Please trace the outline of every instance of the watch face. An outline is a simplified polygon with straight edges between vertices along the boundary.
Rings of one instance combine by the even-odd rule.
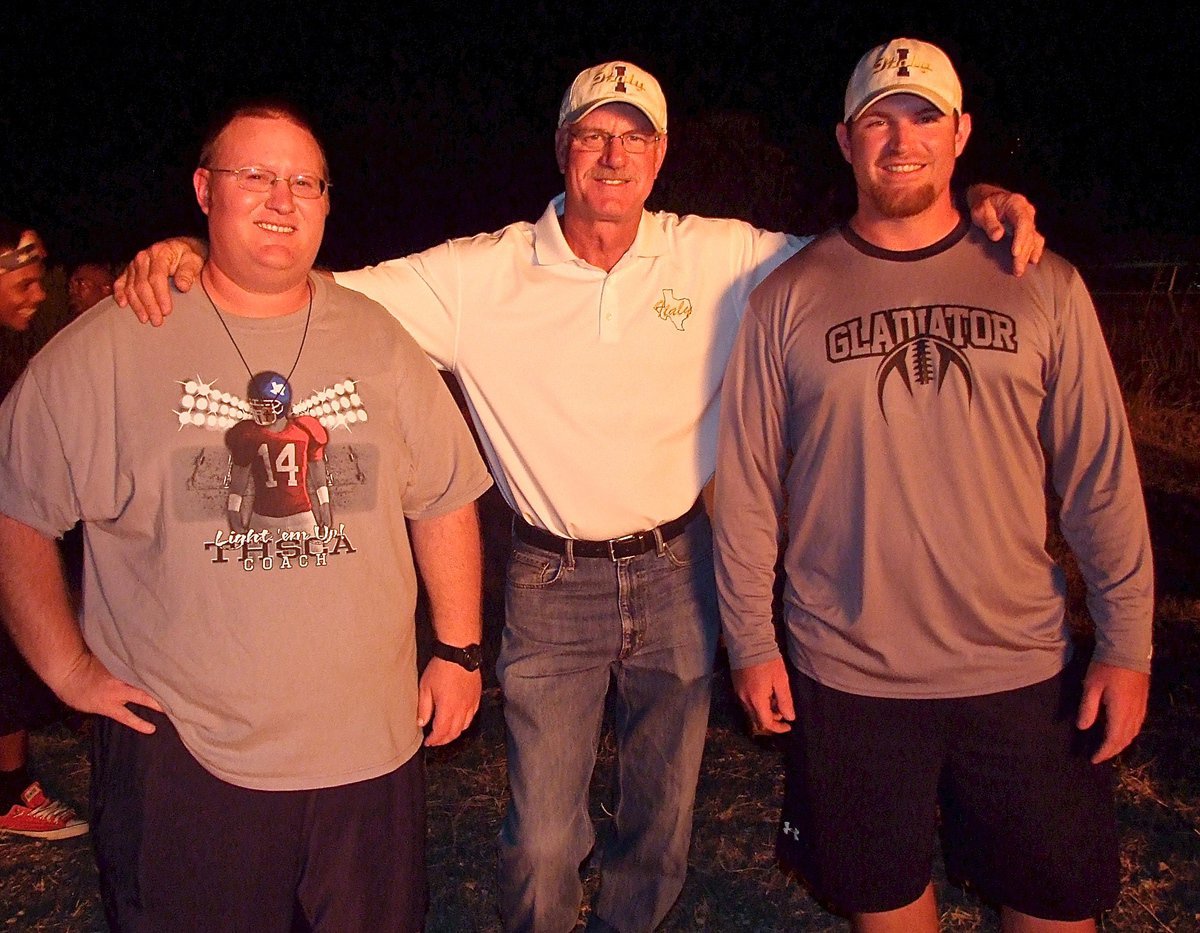
[[[477,644],[472,644],[463,648],[461,652],[463,659],[463,666],[469,671],[474,671],[479,669],[482,660],[481,653],[481,647]]]

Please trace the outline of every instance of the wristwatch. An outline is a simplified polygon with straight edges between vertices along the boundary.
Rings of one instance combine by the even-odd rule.
[[[434,640],[432,648],[433,656],[459,665],[469,672],[475,672],[480,668],[482,657],[480,644],[476,643],[461,647],[451,646],[439,640]]]

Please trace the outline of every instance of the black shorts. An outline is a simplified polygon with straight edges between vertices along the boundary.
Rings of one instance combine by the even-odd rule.
[[[1114,905],[1120,889],[1112,763],[1089,764],[1099,734],[1079,732],[1074,725],[1080,695],[1081,673],[1075,664],[1054,678],[1025,688],[977,697],[931,700],[883,699],[852,695],[821,686],[801,673],[790,672],[798,719],[786,739],[787,781],[777,851],[783,866],[798,873],[833,910],[847,914],[894,910],[916,900],[930,880],[940,812],[942,840],[949,877],[972,885],[984,899],[1045,920],[1085,920]]]
[[[113,930],[140,931],[176,930],[333,931],[356,930],[420,931],[426,909],[424,771],[419,753],[394,772],[372,780],[308,791],[260,791],[234,786],[211,775],[188,752],[165,716],[136,706],[137,714],[155,723],[158,731],[148,737],[100,716],[93,732],[92,831],[106,916]]]

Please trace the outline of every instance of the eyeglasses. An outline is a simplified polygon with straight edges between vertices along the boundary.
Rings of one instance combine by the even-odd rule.
[[[648,134],[640,132],[629,132],[622,134],[613,134],[598,130],[569,130],[570,134],[581,149],[588,151],[602,151],[614,140],[620,140],[625,151],[630,154],[640,154],[645,152],[651,144],[657,142],[662,138],[662,134]]]
[[[315,199],[321,197],[332,184],[317,175],[307,174],[299,174],[286,177],[260,167],[249,166],[236,169],[206,167],[208,171],[233,175],[239,187],[245,190],[260,193],[271,191],[275,183],[281,180],[286,182],[293,196],[298,198]]]

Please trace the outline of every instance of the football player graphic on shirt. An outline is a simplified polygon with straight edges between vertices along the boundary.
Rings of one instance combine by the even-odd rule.
[[[247,398],[253,419],[236,423],[226,434],[226,444],[232,454],[227,512],[232,531],[274,530],[315,534],[331,525],[332,513],[325,452],[329,434],[316,418],[306,415],[291,415],[292,389],[286,377],[268,370],[251,377]]]

